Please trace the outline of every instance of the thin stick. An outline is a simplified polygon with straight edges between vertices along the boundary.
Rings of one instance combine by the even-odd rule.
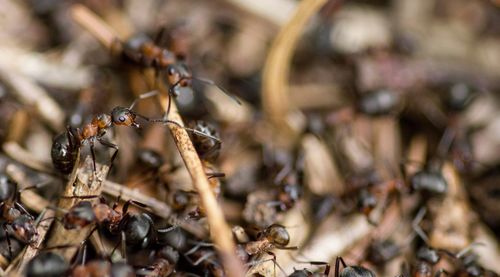
[[[0,80],[12,88],[11,92],[24,104],[30,106],[34,106],[41,118],[43,120],[54,130],[59,130],[63,128],[65,115],[63,111],[56,101],[54,101],[44,89],[36,84],[31,80],[19,74],[12,72],[7,68],[0,66]]]
[[[55,174],[50,166],[50,165],[38,159],[34,158],[32,154],[22,147],[16,142],[7,142],[3,144],[3,150],[9,157],[18,162],[32,169],[50,174]]]
[[[200,195],[201,203],[207,214],[208,223],[210,228],[213,240],[217,246],[220,255],[225,269],[229,277],[244,276],[244,268],[242,264],[235,255],[235,247],[230,229],[224,218],[223,213],[212,192],[207,178],[204,171],[199,157],[196,152],[188,134],[182,127],[184,124],[178,112],[174,100],[171,104],[170,120],[177,122],[180,126],[173,124],[167,124],[174,138],[174,140],[190,174],[194,185]],[[74,18],[79,24],[88,29],[90,33],[94,34],[108,49],[112,48],[116,38],[110,28],[104,22],[97,20],[95,15],[89,10],[82,6],[78,5],[72,8]],[[168,103],[168,90],[162,89],[159,97],[162,108],[166,111]],[[148,76],[151,84],[155,84],[153,76]]]
[[[305,0],[300,2],[295,13],[291,19],[281,30],[274,41],[271,48],[263,70],[262,97],[264,111],[275,127],[280,127],[289,126],[286,120],[291,110],[290,101],[288,95],[289,85],[288,87],[291,62],[292,56],[303,30],[310,19],[328,0]]]
[[[97,164],[97,169],[94,174],[92,158],[88,156],[82,166],[73,172],[76,178],[70,178],[70,181],[66,185],[63,196],[75,196],[96,195],[100,195],[102,190],[102,181],[107,175],[109,168],[109,166]],[[61,222],[57,221],[52,231],[49,239],[47,245],[49,247],[61,245],[70,245],[80,243],[87,237],[94,226],[93,224],[84,228],[75,230],[69,230],[65,229]],[[61,197],[58,206],[61,210],[68,210],[78,202],[81,201],[77,198],[73,198]],[[61,255],[69,262],[78,250],[76,247],[71,247],[67,248],[53,250]]]

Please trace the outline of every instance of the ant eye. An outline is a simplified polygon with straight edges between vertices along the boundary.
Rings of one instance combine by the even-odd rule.
[[[120,122],[125,122],[126,118],[124,116],[120,116],[119,119]]]

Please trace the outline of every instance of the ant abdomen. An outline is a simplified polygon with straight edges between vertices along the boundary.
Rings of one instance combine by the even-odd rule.
[[[78,153],[79,142],[75,136],[75,131],[72,127],[64,132],[59,134],[54,138],[51,150],[51,156],[54,167],[60,172],[64,174],[69,174],[73,169],[75,163],[77,159]]]

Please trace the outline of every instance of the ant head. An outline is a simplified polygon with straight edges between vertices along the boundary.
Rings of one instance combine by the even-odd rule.
[[[422,247],[418,250],[416,255],[417,259],[422,260],[423,260],[432,264],[437,264],[441,258],[438,252],[434,249],[425,246],[423,247]]]
[[[13,197],[17,188],[17,184],[8,176],[2,173],[0,173],[0,202],[6,201],[7,200]]]
[[[396,92],[390,90],[384,89],[380,89],[363,95],[358,104],[360,112],[373,116],[377,116],[389,114],[391,112],[398,106],[400,101],[399,96]]]
[[[36,256],[28,262],[26,269],[26,277],[41,276],[65,276],[65,273],[69,270],[69,265],[67,261],[63,257],[58,254],[51,252],[42,252]]]
[[[423,170],[418,172],[412,176],[410,182],[413,190],[420,191],[427,191],[434,194],[442,194],[446,193],[448,186],[447,182],[444,178],[440,172],[429,171],[427,170]]]
[[[290,236],[288,232],[285,227],[279,224],[272,224],[264,231],[264,235],[268,240],[274,244],[279,247],[284,247],[288,244],[290,240]]]
[[[95,221],[96,218],[91,202],[87,201],[81,201],[75,205],[64,215],[63,220],[63,224],[66,229],[71,229],[79,227],[83,227]]]
[[[14,231],[15,237],[26,243],[30,244],[36,241],[38,234],[33,219],[27,215],[23,214],[15,219],[12,223],[11,226]]]
[[[157,170],[158,169],[164,164],[164,160],[162,156],[156,151],[151,149],[141,148],[140,150],[139,148],[137,155],[137,159],[141,165],[145,166],[146,168],[151,169]]]
[[[112,110],[111,115],[111,117],[113,124],[117,125],[128,126],[133,126],[138,128],[140,126],[135,122],[136,114],[129,109],[124,107],[116,107]]]

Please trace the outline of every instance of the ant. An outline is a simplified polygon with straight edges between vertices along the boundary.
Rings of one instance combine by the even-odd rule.
[[[150,216],[144,213],[136,214],[131,214],[127,211],[131,203],[140,207],[146,207],[145,205],[134,200],[127,201],[123,206],[121,212],[116,210],[117,202],[111,208],[106,202],[104,198],[100,197],[100,202],[95,204],[85,200],[77,203],[63,216],[62,223],[66,229],[82,228],[90,224],[95,223],[99,226],[103,227],[112,234],[122,234],[121,241],[124,245],[125,239],[130,245],[137,246],[144,248],[150,244],[156,238],[154,234],[159,233],[171,231],[174,227],[163,229],[155,229],[154,222]],[[72,198],[94,198],[98,196],[69,196]]]
[[[375,277],[375,274],[370,270],[364,267],[355,265],[353,266],[347,266],[342,257],[338,257],[336,258],[335,267],[335,277]],[[340,262],[344,268],[340,271]]]
[[[128,41],[124,43],[123,51],[124,59],[131,62],[139,65],[145,68],[154,68],[156,76],[155,80],[157,81],[161,72],[167,72],[167,80],[170,85],[169,90],[169,96],[166,114],[168,115],[170,110],[172,97],[177,97],[180,93],[180,88],[191,87],[192,85],[192,80],[196,80],[206,84],[216,86],[225,94],[237,103],[241,105],[241,102],[212,81],[202,78],[194,77],[186,64],[179,60],[174,53],[158,45],[161,39],[162,39],[165,28],[163,28],[157,35],[154,41],[143,35],[138,35],[129,39]]]
[[[0,213],[5,221],[2,225],[2,227],[5,232],[9,250],[9,255],[12,256],[12,250],[9,235],[9,230],[11,230],[15,238],[23,242],[31,245],[38,239],[38,234],[34,218],[19,202],[19,196],[20,190],[17,189],[17,183],[6,175],[0,173]]]
[[[45,251],[40,253],[31,259],[27,264],[25,273],[27,277],[34,277],[45,276],[52,277],[65,276],[69,272],[70,266],[68,262],[60,255],[56,253],[52,252],[47,252]]]
[[[90,123],[88,123],[81,128],[72,129],[67,127],[65,140],[63,135],[57,136],[52,148],[52,154],[53,162],[55,166],[63,169],[67,172],[70,166],[71,161],[76,160],[77,150],[86,143],[89,143],[92,156],[94,172],[96,171],[96,163],[94,145],[96,141],[107,147],[112,148],[115,150],[111,158],[110,164],[112,165],[118,153],[118,146],[104,139],[104,135],[109,128],[113,126],[131,126],[136,128],[140,128],[139,123],[135,120],[138,118],[154,123],[159,123],[174,124],[188,131],[192,132],[201,136],[208,137],[217,141],[218,139],[192,129],[181,126],[179,123],[164,118],[158,119],[153,119],[137,113],[132,110],[138,101],[144,99],[157,95],[158,91],[153,91],[140,95],[128,108],[119,106],[113,108],[109,114],[105,113],[93,117]]]

